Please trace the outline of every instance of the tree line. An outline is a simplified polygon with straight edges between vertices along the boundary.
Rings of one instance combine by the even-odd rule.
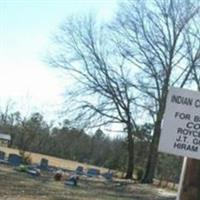
[[[69,120],[64,120],[62,124],[56,125],[48,124],[40,113],[33,113],[28,117],[24,117],[18,112],[11,113],[9,112],[5,112],[0,114],[0,128],[1,132],[7,133],[12,136],[10,147],[19,149],[22,156],[26,156],[28,152],[40,153],[57,157],[94,165],[107,168],[114,171],[118,171],[122,172],[122,178],[126,172],[127,166],[128,156],[126,148],[127,144],[127,139],[124,137],[119,137],[110,138],[109,135],[104,133],[101,129],[97,128],[94,132],[89,134],[82,129],[75,128],[71,126]],[[148,147],[150,145],[152,126],[151,124],[144,124],[139,127],[139,134],[137,140],[135,143],[135,164],[136,169],[135,178],[141,179],[145,169],[145,164],[148,157]],[[174,163],[173,156],[168,156],[160,155],[160,157],[156,175],[157,178],[177,182],[180,170],[181,158]],[[29,162],[31,162],[31,154],[29,156]]]

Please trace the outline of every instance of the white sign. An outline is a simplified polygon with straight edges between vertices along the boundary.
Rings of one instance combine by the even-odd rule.
[[[200,92],[197,92],[189,90],[177,88],[170,88],[167,98],[166,108],[163,121],[159,146],[159,151],[177,155],[184,156],[197,159],[200,159]]]

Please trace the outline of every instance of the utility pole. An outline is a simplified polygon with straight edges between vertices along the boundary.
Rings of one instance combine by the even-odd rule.
[[[180,195],[180,200],[200,200],[200,161],[198,160],[188,158],[187,160],[185,172],[185,176],[184,178],[182,187]]]

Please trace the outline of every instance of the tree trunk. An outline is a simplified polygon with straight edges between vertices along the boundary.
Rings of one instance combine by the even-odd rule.
[[[193,159],[187,159],[187,162],[185,175],[184,179],[181,193],[180,198],[182,200],[200,200],[200,161]]]
[[[153,183],[153,179],[155,174],[156,164],[157,166],[158,153],[157,151],[159,140],[161,129],[161,121],[158,121],[155,126],[154,132],[151,144],[150,143],[150,148],[149,155],[146,168],[145,174],[142,180],[142,183]]]
[[[131,179],[133,178],[134,164],[134,142],[132,134],[132,130],[128,130],[128,164],[125,178],[127,179]]]

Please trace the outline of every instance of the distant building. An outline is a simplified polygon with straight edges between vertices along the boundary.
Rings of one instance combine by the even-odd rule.
[[[0,146],[7,147],[8,147],[11,141],[11,136],[8,134],[0,133]]]

